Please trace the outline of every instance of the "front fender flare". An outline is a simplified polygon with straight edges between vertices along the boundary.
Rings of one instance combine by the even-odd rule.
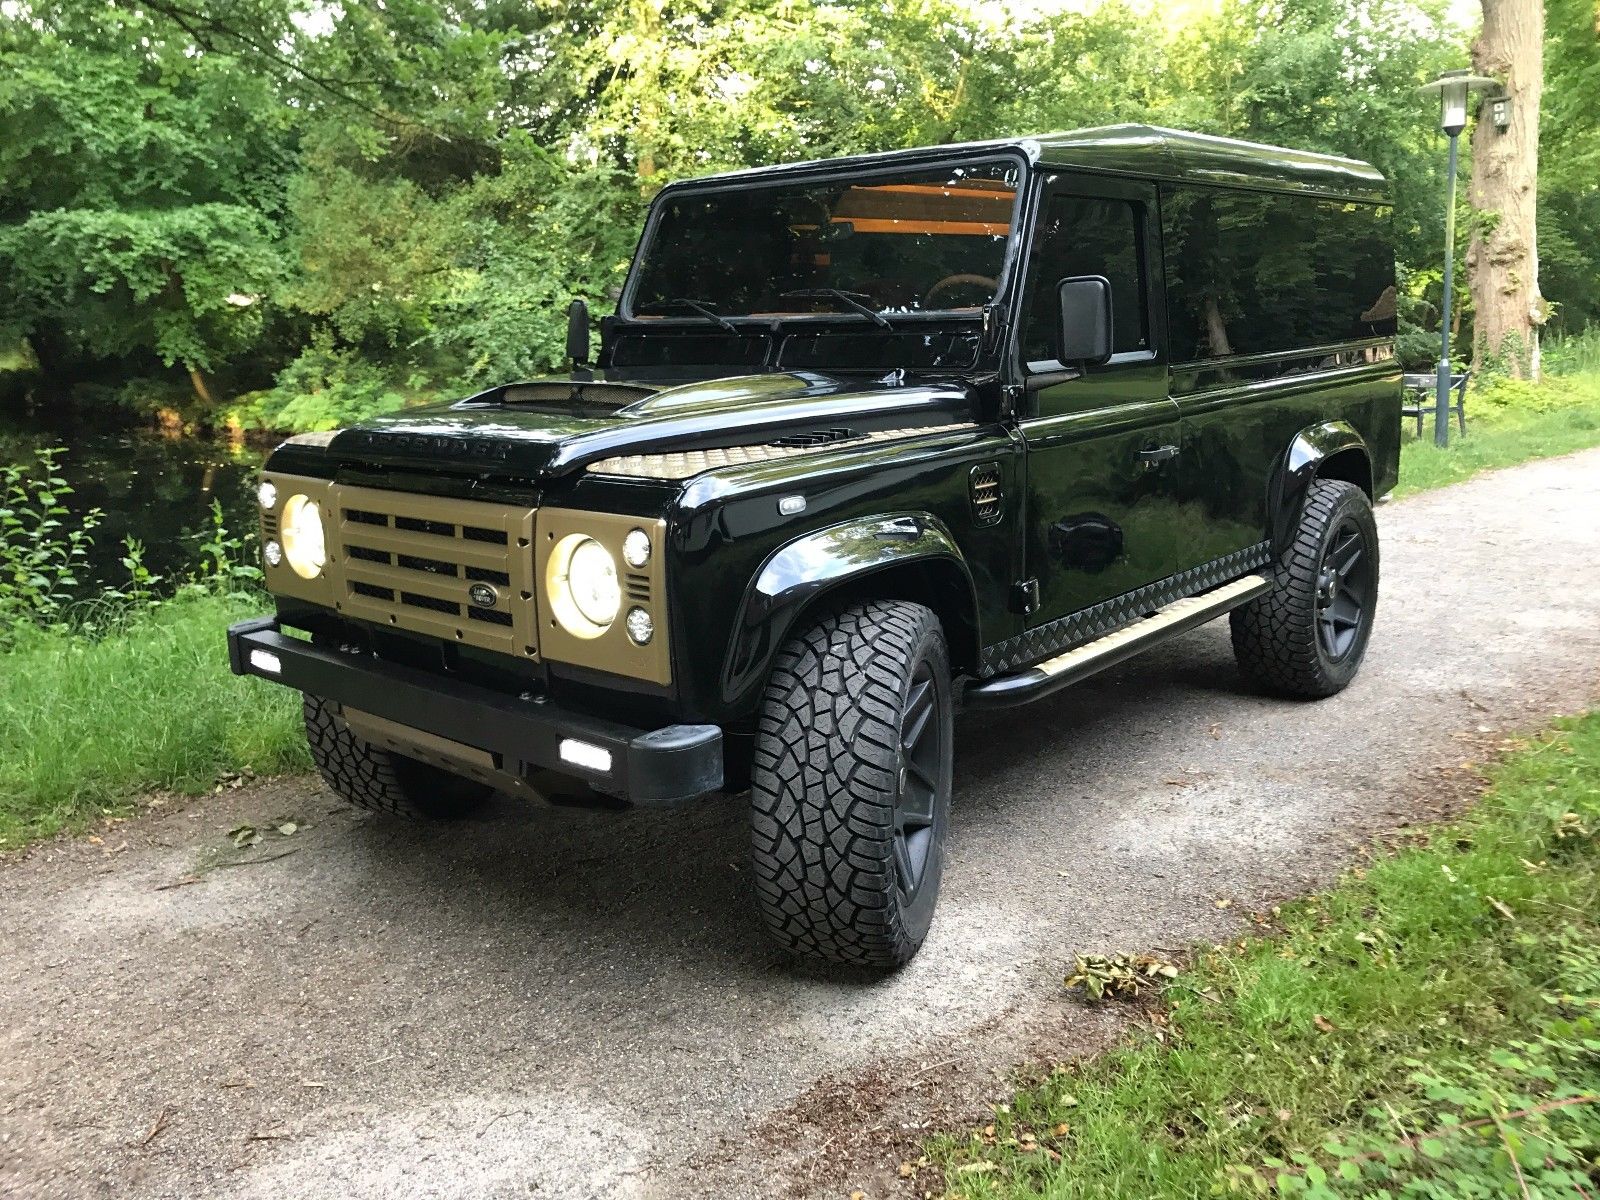
[[[1336,455],[1351,452],[1359,453],[1366,462],[1369,479],[1371,470],[1371,452],[1361,434],[1348,421],[1334,420],[1307,427],[1295,436],[1274,475],[1269,494],[1269,507],[1272,523],[1272,546],[1274,557],[1280,556],[1293,541],[1311,484],[1317,478],[1323,464]]]
[[[819,597],[846,584],[898,566],[923,563],[957,571],[971,612],[976,612],[976,599],[970,569],[946,526],[930,513],[910,512],[853,519],[805,534],[783,545],[765,560],[746,590],[725,657],[721,681],[724,700],[732,702],[765,677],[773,657],[788,636],[801,613]]]

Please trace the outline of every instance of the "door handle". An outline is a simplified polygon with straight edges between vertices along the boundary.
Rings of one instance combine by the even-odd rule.
[[[1148,469],[1153,469],[1163,462],[1177,457],[1181,451],[1178,445],[1164,445],[1144,449],[1137,452],[1136,460],[1141,463]]]

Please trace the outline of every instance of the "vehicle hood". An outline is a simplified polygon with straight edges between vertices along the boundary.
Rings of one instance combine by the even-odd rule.
[[[343,463],[529,479],[555,479],[609,457],[764,444],[784,438],[847,430],[855,434],[923,427],[973,419],[973,395],[970,385],[958,379],[907,380],[900,372],[871,381],[806,372],[731,377],[670,387],[606,379],[597,372],[550,378],[496,388],[457,402],[409,410],[357,424],[331,437],[327,452]]]

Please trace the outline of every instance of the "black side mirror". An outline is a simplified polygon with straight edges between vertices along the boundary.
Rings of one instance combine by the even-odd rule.
[[[1104,276],[1080,276],[1062,279],[1058,285],[1060,324],[1059,330],[1058,359],[1067,364],[1101,365],[1111,357],[1113,344],[1111,283]]]
[[[581,299],[575,299],[569,304],[566,343],[566,355],[575,368],[588,364],[590,353],[590,317],[586,302]]]

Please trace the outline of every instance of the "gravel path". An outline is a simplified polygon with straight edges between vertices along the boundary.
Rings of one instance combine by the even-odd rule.
[[[112,827],[99,841],[55,842],[0,867],[0,1195],[145,1197],[621,1197],[888,1194],[906,1121],[976,1099],[1019,1054],[1063,1055],[1104,1043],[1113,1023],[1061,1000],[1059,978],[1073,949],[1173,946],[1235,928],[1240,910],[1327,879],[1363,836],[1426,813],[1486,741],[1592,702],[1600,687],[1600,451],[1525,466],[1380,508],[1385,590],[1366,670],[1344,695],[1314,706],[1268,700],[1242,690],[1219,623],[1032,708],[958,723],[956,820],[941,912],[921,957],[893,980],[869,984],[786,964],[762,941],[747,892],[741,812],[726,800],[673,814],[598,815],[499,807],[468,825],[421,829],[350,815],[309,779],[268,782]],[[236,858],[227,829],[291,817],[304,827],[246,852],[288,858],[198,872],[205,863]]]

